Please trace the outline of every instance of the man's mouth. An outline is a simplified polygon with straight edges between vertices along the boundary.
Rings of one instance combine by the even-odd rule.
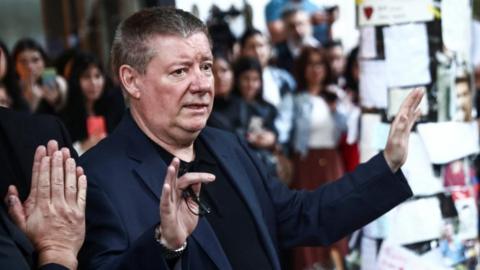
[[[184,105],[184,107],[190,110],[196,111],[199,112],[207,112],[209,105],[208,103],[192,103]]]

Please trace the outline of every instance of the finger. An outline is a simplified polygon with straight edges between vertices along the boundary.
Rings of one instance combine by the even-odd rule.
[[[420,88],[416,88],[408,94],[404,101],[403,102],[400,111],[411,112],[411,111],[416,109],[420,103],[423,97],[423,90]]]
[[[36,204],[42,207],[47,207],[50,202],[50,166],[51,158],[48,156],[46,156],[41,159],[37,188],[37,191]]]
[[[32,176],[30,189],[30,193],[27,199],[33,203],[35,202],[36,196],[38,183],[38,179],[40,168],[40,166],[42,158],[46,156],[47,152],[47,150],[45,146],[41,145],[42,146],[38,146],[35,153],[34,158],[32,169]]]
[[[76,174],[77,178],[84,174],[84,170],[81,166],[77,166],[76,169]]]
[[[410,131],[413,127],[413,126],[416,122],[421,116],[422,113],[420,108],[417,108],[413,114],[413,116],[409,124],[409,128],[408,128]]]
[[[65,203],[65,194],[64,175],[63,156],[61,151],[56,151],[53,155],[51,162],[51,199],[53,203],[57,204],[61,204]]]
[[[202,183],[209,183],[215,180],[215,175],[208,173],[193,172],[191,173],[187,173],[180,178],[177,182],[177,189],[181,190],[186,188],[191,185]]]
[[[171,186],[166,180],[165,182],[162,189],[162,193],[160,201],[160,214],[162,222],[162,223],[166,221],[164,217],[169,217],[173,210],[173,201],[169,198],[173,197],[171,195],[172,191]]]
[[[167,174],[165,178],[165,182],[164,183],[169,186],[169,188],[173,189],[174,184],[175,186],[177,172],[175,167],[172,161],[172,165],[168,166],[167,170]],[[174,202],[176,197],[175,197],[173,192],[169,192],[166,198],[167,199],[172,203]]]
[[[47,155],[51,157],[52,155],[53,157],[53,153],[58,150],[58,142],[55,140],[50,140],[47,144]]]
[[[77,204],[80,210],[84,213],[86,204],[87,188],[87,179],[85,175],[80,175],[82,176],[78,177],[77,184],[78,188],[77,199]]]
[[[64,147],[59,150],[62,152],[63,156],[63,160],[64,162],[69,158],[71,157],[70,150],[68,148]]]
[[[180,161],[179,159],[175,157],[172,161],[171,164],[173,167],[175,171],[173,176],[175,176],[171,179],[172,183],[171,181],[172,190],[176,190],[177,186],[178,172],[179,174]]]
[[[78,199],[77,198],[77,174],[76,165],[74,160],[75,159],[69,158],[64,161],[65,167],[65,199],[68,204],[73,205],[77,204]]]
[[[197,196],[199,196],[201,188],[201,184],[203,183],[196,183],[198,184],[193,184],[191,185],[192,189]]]
[[[25,210],[18,196],[18,192],[15,186],[11,185],[10,185],[8,189],[7,195],[6,197],[8,209],[8,212],[11,218],[14,222],[21,230],[25,232],[26,226],[26,221]]]

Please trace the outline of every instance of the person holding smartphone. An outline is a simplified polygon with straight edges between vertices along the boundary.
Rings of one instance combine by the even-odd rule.
[[[123,115],[125,108],[123,97],[120,89],[114,88],[98,58],[93,54],[82,52],[78,52],[73,59],[69,81],[69,94],[65,108],[61,111],[61,117],[71,135],[74,147],[78,154],[81,155],[104,138],[113,130],[121,119]]]
[[[67,94],[67,82],[53,70],[46,68],[48,60],[46,53],[40,45],[34,39],[26,38],[18,41],[14,47],[13,53],[13,57],[15,65],[15,69],[18,76],[21,90],[21,94],[28,104],[31,111],[36,112],[55,114],[64,106]]]

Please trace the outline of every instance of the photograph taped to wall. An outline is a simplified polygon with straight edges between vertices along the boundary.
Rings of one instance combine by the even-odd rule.
[[[470,185],[476,182],[476,178],[475,171],[472,164],[467,157],[461,159],[455,160],[446,164],[442,168],[442,175],[443,183],[444,187],[449,188],[461,188],[467,185]]]

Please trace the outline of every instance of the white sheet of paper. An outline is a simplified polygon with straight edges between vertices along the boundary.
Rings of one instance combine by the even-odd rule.
[[[437,263],[434,263],[429,260],[423,260],[422,257],[409,250],[405,248],[385,240],[382,244],[378,257],[377,269],[382,270],[448,270]]]
[[[387,108],[387,91],[386,70],[385,61],[374,61],[364,60],[360,62],[360,84],[359,88],[360,94],[360,100],[363,107],[372,108]]]
[[[432,10],[433,5],[431,0],[363,0],[358,6],[359,26],[372,25],[383,25],[424,21],[430,21],[434,18]]]
[[[476,66],[480,65],[480,22],[474,20],[472,26],[472,33],[473,31],[472,38],[473,39],[472,46],[472,57],[473,65]]]
[[[360,149],[360,162],[366,162],[376,154],[378,153],[378,149],[373,147],[373,139],[374,135],[372,131],[375,127],[381,120],[381,116],[378,114],[372,114],[366,113],[361,115],[361,122],[360,145],[359,143]]]
[[[386,238],[389,230],[389,223],[391,218],[391,214],[390,213],[394,210],[391,210],[382,216],[371,222],[362,228],[364,235],[371,238],[382,239]]]
[[[443,226],[443,222],[439,200],[435,196],[430,198],[419,199],[412,201],[408,201],[396,207],[389,213],[390,217],[387,235],[387,240],[395,244],[402,245],[409,244],[440,238]]]
[[[441,0],[441,10],[442,38],[446,48],[453,51],[457,52],[461,60],[470,61],[471,43],[471,21],[471,13],[470,0]]]
[[[373,134],[372,147],[378,150],[382,150],[385,148],[390,128],[390,124],[388,123],[379,122],[370,132],[374,133]]]
[[[432,264],[436,264],[439,270],[446,269],[444,265],[443,266],[444,258],[441,252],[440,248],[435,248],[425,253],[420,256],[423,261],[427,261]]]
[[[434,175],[433,169],[424,144],[418,133],[412,132],[409,141],[408,154],[406,162],[402,167],[402,171],[407,179],[414,195],[430,195],[445,191],[444,189],[441,178]]]
[[[389,119],[393,119],[393,117],[397,114],[404,99],[407,97],[409,93],[415,89],[416,88],[393,88],[388,90],[388,101],[387,116]],[[420,110],[422,115],[427,115],[428,113],[428,102],[426,97],[424,96],[421,101],[419,105]],[[426,88],[424,87],[421,87],[426,94]]]
[[[371,239],[367,237],[362,237],[361,242],[361,270],[377,270],[376,264],[377,250],[377,245],[376,240]]]
[[[427,30],[425,24],[407,24],[405,25],[396,25],[383,28],[385,51],[385,58],[387,77],[387,85],[390,87],[396,87],[421,85],[430,83],[431,79],[429,68],[429,58],[428,49]]]
[[[418,124],[417,129],[425,145],[430,161],[435,164],[444,164],[463,157],[480,152],[479,151],[479,133],[477,124],[475,121],[470,123],[456,122],[442,122],[434,123]]]
[[[363,58],[373,58],[377,57],[376,42],[376,38],[375,27],[371,26],[365,26],[367,27],[362,27],[360,30],[360,57]]]

